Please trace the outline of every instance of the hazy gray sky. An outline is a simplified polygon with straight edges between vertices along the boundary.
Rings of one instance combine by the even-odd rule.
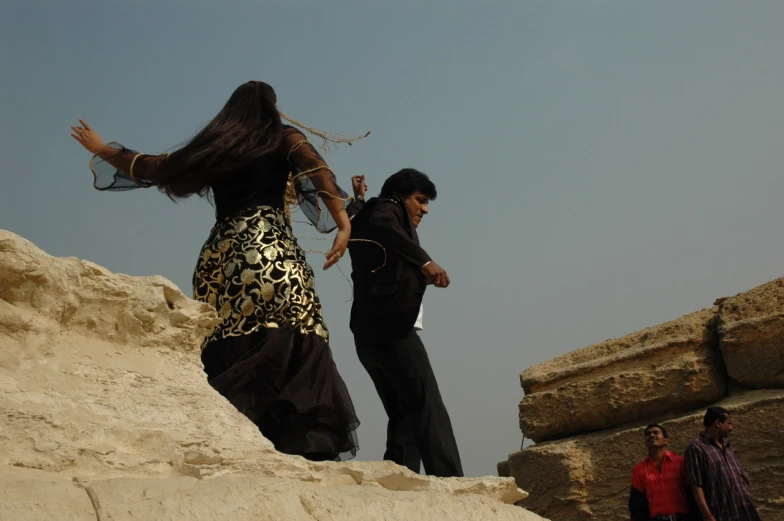
[[[326,157],[346,189],[351,175],[364,172],[374,195],[385,177],[403,167],[415,167],[431,175],[440,193],[419,230],[424,248],[449,272],[453,284],[446,290],[429,289],[425,298],[425,341],[453,422],[467,474],[495,474],[495,463],[521,446],[516,407],[522,396],[518,376],[527,367],[582,346],[644,328],[710,305],[716,297],[733,294],[782,275],[784,103],[784,1],[510,1],[346,2],[116,2],[6,0],[0,3],[0,227],[19,233],[53,255],[86,258],[119,273],[164,275],[188,293],[196,256],[213,223],[213,207],[198,198],[175,205],[155,190],[103,194],[92,189],[87,154],[69,135],[69,126],[82,116],[104,137],[150,153],[165,151],[188,138],[218,111],[236,86],[252,78],[274,85],[282,110],[314,127],[355,135],[372,130],[370,138]],[[337,363],[354,398],[360,420],[358,459],[380,459],[385,442],[385,416],[370,380],[358,362],[348,326],[350,287],[337,270],[322,272],[320,255],[311,257]],[[327,242],[302,239],[304,248],[323,248]],[[302,226],[299,235],[315,235]]]

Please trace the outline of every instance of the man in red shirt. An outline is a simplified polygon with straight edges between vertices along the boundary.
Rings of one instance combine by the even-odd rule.
[[[648,456],[634,467],[632,475],[632,486],[630,491],[629,506],[632,521],[692,521],[688,492],[688,478],[684,458],[667,450],[668,436],[666,429],[656,423],[646,426],[644,433]]]

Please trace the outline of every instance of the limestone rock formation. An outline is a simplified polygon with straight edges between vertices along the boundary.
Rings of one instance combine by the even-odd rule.
[[[711,328],[715,319],[713,310],[707,309],[643,331],[583,348],[530,368],[521,374],[521,383],[526,395],[519,405],[520,428],[527,438],[540,442],[607,428],[673,411],[684,411],[718,399],[725,393],[725,375],[717,340]]]
[[[257,429],[208,385],[199,361],[199,338],[217,322],[213,310],[184,296],[171,282],[159,277],[136,277],[114,274],[90,262],[49,256],[27,241],[0,229],[0,521],[191,520],[361,520],[424,519],[537,521],[543,518],[513,504],[528,496],[509,478],[463,478],[443,479],[421,476],[388,462],[316,463],[277,453]]]
[[[730,377],[747,386],[757,388],[765,388],[784,387],[784,279],[778,279],[725,300],[720,304],[718,313],[720,322],[719,330],[722,355]]]
[[[646,456],[643,433],[647,421],[634,426],[618,428],[535,445],[510,455],[506,465],[511,476],[532,495],[525,502],[527,508],[551,518],[566,521],[579,521],[597,519],[628,519],[627,504],[632,468]],[[761,390],[739,394],[718,403],[733,411],[733,446],[750,478],[755,502],[763,519],[784,519],[784,448],[779,439],[783,424],[781,415],[784,410],[784,390]],[[671,450],[680,455],[702,429],[703,407],[661,423],[668,431]]]
[[[715,306],[636,333],[577,350],[526,370],[520,377],[526,395],[519,406],[520,426],[526,436],[540,443],[513,454],[498,465],[498,475],[515,477],[517,484],[532,493],[525,506],[542,515],[565,521],[628,518],[627,502],[633,466],[646,455],[642,433],[647,423],[661,422],[670,432],[670,448],[680,454],[702,429],[701,419],[707,406],[718,404],[729,408],[734,417],[733,445],[752,481],[752,493],[763,519],[784,519],[784,447],[778,439],[784,425],[784,279],[779,279],[733,297],[717,299]]]

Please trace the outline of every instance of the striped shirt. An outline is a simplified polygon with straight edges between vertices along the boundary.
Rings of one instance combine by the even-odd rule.
[[[703,432],[686,448],[685,456],[690,484],[702,488],[708,507],[717,521],[761,521],[752,500],[749,480],[742,468],[740,461],[730,446],[729,440],[722,440],[722,447],[717,446],[707,433]]]
[[[648,502],[650,517],[664,516],[676,514],[685,514],[690,512],[687,496],[687,479],[684,458],[666,450],[663,458],[661,472],[649,455],[634,467],[632,475],[632,485],[635,489],[644,494]]]

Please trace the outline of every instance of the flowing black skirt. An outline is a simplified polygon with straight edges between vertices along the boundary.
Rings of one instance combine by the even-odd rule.
[[[202,353],[202,359],[210,384],[259,427],[263,435],[271,441],[280,452],[301,455],[313,460],[331,459],[348,459],[356,454],[357,444],[354,432],[358,423],[348,391],[334,364],[327,342],[317,335],[301,333],[290,325],[274,329],[262,329],[248,335],[217,340],[207,345]]]
[[[202,250],[194,276],[194,297],[215,306],[222,321],[205,343],[202,353],[202,361],[210,384],[259,427],[261,433],[271,441],[279,451],[316,460],[350,459],[357,451],[355,431],[359,424],[349,393],[333,361],[314,283],[313,273],[296,241],[282,211],[268,207],[255,207],[216,224]]]

